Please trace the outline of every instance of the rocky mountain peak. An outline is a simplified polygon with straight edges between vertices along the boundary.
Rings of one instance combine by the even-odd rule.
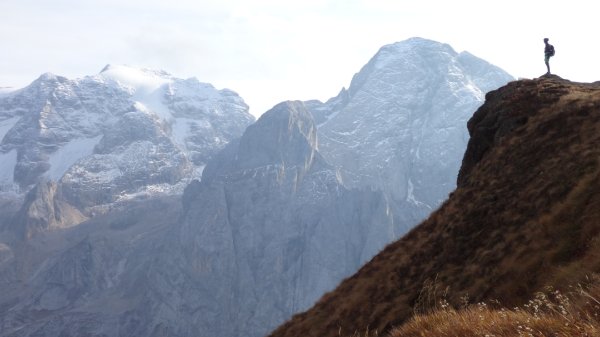
[[[68,80],[66,77],[60,76],[50,72],[46,72],[39,76],[36,82],[64,82]]]
[[[49,106],[57,101],[56,94],[64,90],[65,86],[69,86],[69,79],[50,72],[46,72],[41,75],[30,84],[24,88],[16,90],[7,94],[8,100],[18,99],[15,105],[20,105],[17,107],[23,109],[25,105],[31,106],[35,106],[38,111],[45,106]],[[0,109],[0,114],[2,114],[3,109]]]
[[[232,142],[225,150],[218,154],[216,159],[209,163],[203,172],[202,179],[209,180],[216,176],[220,176],[250,170],[269,170],[275,167],[282,170],[297,170],[298,174],[302,175],[312,169],[319,169],[327,165],[317,150],[317,138],[316,127],[311,114],[302,102],[296,101],[288,101],[277,105],[261,116],[257,122],[249,126],[240,139]]]
[[[376,64],[378,69],[386,67],[392,62],[402,60],[409,60],[414,58],[413,55],[417,55],[423,58],[437,58],[445,54],[450,57],[456,56],[457,52],[448,44],[418,37],[414,37],[406,40],[386,45],[380,48],[380,49],[373,58]]]
[[[363,68],[353,78],[349,90],[350,97],[356,95],[368,81],[377,81],[381,73],[395,73],[401,77],[407,70],[414,69],[419,69],[426,70],[433,75],[439,76],[437,67],[445,67],[449,61],[458,55],[450,45],[426,39],[414,37],[410,39],[383,46],[379,50]],[[409,81],[415,79],[405,78]]]
[[[240,165],[245,168],[249,168],[277,164],[281,164],[285,166],[299,166],[307,168],[311,165],[317,146],[317,134],[313,119],[302,102],[297,101],[293,102],[284,102],[277,105],[266,113],[254,124],[248,127],[240,141],[240,150],[239,155]]]
[[[141,91],[141,93],[149,94],[158,89],[163,85],[170,83],[176,80],[171,74],[163,70],[158,70],[146,68],[138,68],[125,65],[109,65],[105,66],[98,76],[99,76],[105,79],[117,82],[119,85],[130,88],[133,92]]]
[[[349,88],[325,103],[311,102],[307,104],[319,122],[319,150],[327,162],[338,168],[343,181],[348,187],[373,188],[384,191],[408,228],[412,227],[439,206],[456,185],[456,177],[468,140],[467,121],[475,110],[482,104],[486,91],[498,88],[513,79],[510,75],[498,68],[468,53],[458,54],[447,44],[420,38],[413,38],[382,47],[372,59],[355,75]]]

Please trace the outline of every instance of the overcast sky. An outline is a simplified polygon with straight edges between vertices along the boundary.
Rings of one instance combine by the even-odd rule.
[[[294,99],[328,99],[349,85],[352,76],[384,45],[418,36],[450,44],[458,52],[466,50],[502,68],[515,77],[536,77],[546,72],[543,60],[543,38],[548,36],[556,48],[556,56],[551,60],[552,72],[570,80],[592,82],[600,79],[598,29],[598,5],[589,0],[547,1],[506,0],[502,1],[366,0],[169,0],[0,0],[0,87],[24,87],[45,72],[76,78],[96,74],[108,63],[163,69],[180,78],[196,77],[201,81],[238,92],[250,106],[252,113],[258,116],[280,101]]]

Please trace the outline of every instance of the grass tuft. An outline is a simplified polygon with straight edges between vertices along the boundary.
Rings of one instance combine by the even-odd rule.
[[[472,304],[462,309],[457,309],[447,305],[438,305],[436,310],[427,314],[417,314],[400,327],[392,331],[390,337],[451,337],[459,336],[464,337],[477,336],[500,337],[518,336],[531,337],[578,336],[585,337],[600,336],[600,280],[596,277],[590,287],[578,286],[567,294],[551,289],[536,294],[534,298],[521,307],[510,308],[491,308],[485,303]]]

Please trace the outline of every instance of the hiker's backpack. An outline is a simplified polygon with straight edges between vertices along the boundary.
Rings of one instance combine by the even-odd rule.
[[[556,55],[555,54],[555,49],[553,45],[550,45],[550,51],[549,55],[552,56]]]

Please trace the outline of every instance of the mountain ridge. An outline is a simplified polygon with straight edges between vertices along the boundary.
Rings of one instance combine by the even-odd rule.
[[[162,70],[142,69],[118,65],[107,65],[99,74],[72,79],[50,73],[44,73],[26,87],[0,95],[0,193],[20,200],[31,190],[45,190],[47,182],[56,182],[57,193],[50,198],[55,200],[44,208],[49,212],[68,206],[72,215],[54,223],[50,213],[37,218],[51,222],[36,227],[47,230],[73,225],[82,220],[107,211],[132,199],[182,193],[186,183],[199,177],[208,160],[231,140],[237,138],[254,119],[243,99],[229,89],[216,90],[211,84],[199,82],[196,78],[180,79]],[[23,209],[20,216],[12,218],[15,222],[26,221],[28,210]]]
[[[600,227],[600,111],[600,85],[573,83],[555,76],[547,76],[539,79],[515,81],[486,95],[486,100],[469,121],[470,140],[457,188],[437,211],[399,240],[389,245],[356,273],[342,282],[335,290],[323,296],[313,308],[294,317],[269,336],[328,336],[349,335],[367,330],[385,333],[411,318],[424,286],[435,281],[441,289],[448,287],[448,300],[457,306],[466,294],[475,303],[486,300],[497,300],[508,307],[525,303],[537,291],[546,285],[564,288],[585,280],[586,275],[600,272]]]
[[[348,187],[371,188],[384,191],[398,217],[397,222],[407,230],[421,221],[444,200],[456,185],[456,177],[468,139],[467,121],[473,112],[483,103],[484,93],[505,84],[514,78],[499,68],[466,52],[458,53],[450,45],[421,38],[412,38],[382,47],[353,77],[350,87],[341,91],[339,95],[321,104],[313,101],[306,103],[318,125],[319,149],[324,158],[339,170],[341,179]]]
[[[248,112],[248,107],[238,95],[228,89],[216,90],[211,84],[199,82],[196,78],[179,79],[162,70],[140,69],[124,66],[107,65],[99,74],[71,80],[51,73],[45,73],[26,87],[0,96],[0,136],[0,155],[15,150],[19,153],[15,174],[16,184],[26,191],[53,166],[47,161],[62,147],[80,139],[93,139],[104,136],[105,132],[112,131],[121,124],[130,124],[136,120],[118,121],[124,116],[134,116],[138,119],[161,133],[176,150],[183,153],[195,166],[203,166],[212,153],[221,148],[229,139],[237,137],[254,119]],[[101,139],[87,145],[88,152],[67,160],[75,161],[92,154],[95,146]],[[17,145],[29,143],[29,153]],[[59,180],[63,175],[50,176],[54,180]]]

